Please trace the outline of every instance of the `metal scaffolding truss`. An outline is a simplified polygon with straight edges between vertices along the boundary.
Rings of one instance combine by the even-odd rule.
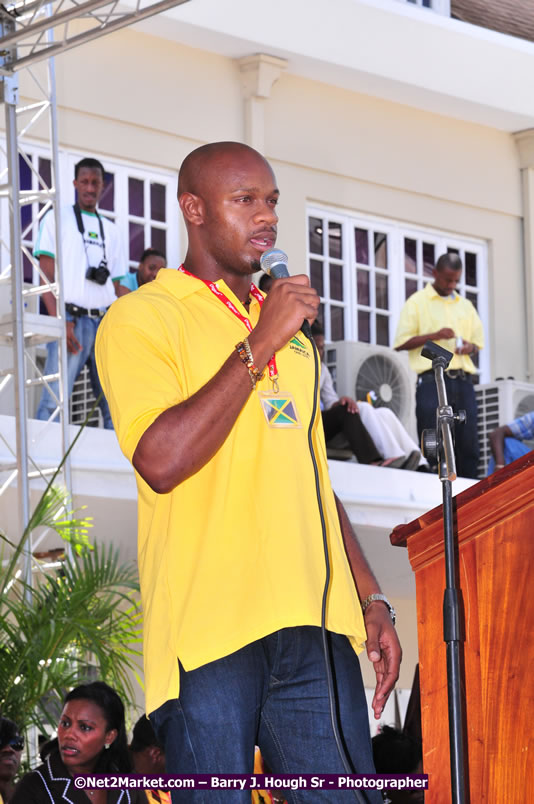
[[[9,237],[0,238],[0,291],[11,291],[8,311],[0,315],[0,345],[11,357],[0,369],[0,398],[5,394],[13,394],[16,417],[16,443],[11,442],[0,430],[0,439],[12,459],[0,463],[0,497],[16,484],[19,507],[18,518],[22,532],[30,521],[30,483],[35,477],[45,480],[57,470],[57,459],[42,458],[59,450],[39,451],[39,442],[61,439],[61,454],[65,454],[69,445],[67,377],[67,350],[65,332],[65,309],[62,288],[62,269],[54,56],[189,0],[165,0],[153,3],[135,0],[130,7],[103,0],[42,2],[42,0],[20,1],[0,6],[0,102],[4,103],[6,148],[0,147],[0,215],[9,221]],[[41,271],[38,260],[32,256],[31,243],[38,223],[51,208],[55,214],[56,240],[55,278],[51,282]],[[30,439],[28,394],[45,387],[52,391],[58,407],[49,422],[32,423]],[[48,121],[50,170],[43,173],[26,152],[24,142],[38,125],[41,140],[44,119]],[[45,376],[35,354],[36,347],[46,343],[58,343],[58,373]],[[49,291],[56,297],[57,316],[42,315],[39,311],[40,296]],[[26,552],[25,579],[31,588],[33,552],[45,534],[31,541]],[[56,482],[71,492],[70,463],[67,459]],[[19,72],[22,68],[30,81],[25,84],[25,95],[32,100],[21,105],[19,99]],[[21,190],[20,166],[31,179],[31,189]],[[23,275],[31,267],[38,284],[24,284]],[[40,61],[46,61],[46,77],[31,66]]]
[[[81,0],[57,0],[53,2],[42,0],[20,0],[0,6],[0,16],[4,21],[13,23],[12,30],[5,31],[0,40],[0,45],[8,51],[16,46],[16,53],[10,55],[9,64],[3,67],[12,72],[75,47],[184,3],[189,0],[160,0],[156,3],[149,0],[127,0],[121,4],[116,0]],[[71,25],[82,21],[83,25]]]

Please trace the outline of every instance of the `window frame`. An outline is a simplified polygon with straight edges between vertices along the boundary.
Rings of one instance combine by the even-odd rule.
[[[137,267],[137,262],[129,259],[129,221],[144,222],[145,230],[145,248],[150,244],[147,235],[153,225],[166,230],[166,249],[167,265],[178,268],[180,252],[179,208],[176,196],[176,175],[173,171],[146,165],[133,164],[123,159],[67,149],[61,149],[58,156],[58,166],[60,201],[62,207],[73,204],[75,197],[73,184],[75,163],[89,155],[100,160],[107,172],[114,174],[115,182],[114,213],[102,209],[102,214],[117,223],[124,248],[125,261],[124,268],[125,274],[129,267]],[[152,220],[147,215],[142,219],[129,215],[128,178],[137,178],[144,181],[145,212],[150,212],[150,182],[165,184],[165,222]],[[73,422],[82,422],[94,400],[87,374],[87,367],[83,367],[69,401],[69,419]],[[10,261],[10,232],[8,199],[3,197],[0,201],[0,249],[1,265],[5,267]],[[20,150],[26,154],[38,168],[38,158],[51,159],[51,150],[42,144],[31,139],[26,139],[20,144]],[[32,206],[32,221],[23,242],[27,250],[33,250],[40,224],[38,216],[40,201],[33,201]],[[7,167],[7,148],[5,135],[0,134],[0,170],[5,171]],[[98,407],[91,418],[91,424],[102,425],[102,416]],[[33,284],[39,284],[39,275],[37,269],[33,264]],[[37,180],[32,174],[32,188],[37,190]],[[75,412],[72,406],[76,402],[80,407]],[[44,360],[42,347],[38,358]]]
[[[477,310],[483,324],[485,336],[485,347],[479,354],[479,371],[481,383],[490,380],[489,303],[488,272],[488,242],[480,238],[461,235],[450,231],[367,214],[354,210],[336,208],[311,202],[306,205],[305,215],[307,270],[311,277],[310,260],[319,256],[310,251],[309,232],[309,217],[322,218],[327,232],[329,220],[341,224],[343,241],[343,278],[345,319],[344,324],[345,340],[358,341],[357,314],[359,306],[357,302],[357,268],[354,229],[359,228],[387,233],[388,239],[387,246],[389,321],[389,344],[392,345],[402,306],[406,301],[405,290],[404,249],[404,237],[435,243],[435,259],[450,248],[458,249],[463,263],[463,268],[459,291],[464,296],[466,291],[477,293]],[[466,285],[465,251],[477,254],[477,287]],[[324,308],[325,342],[331,342],[330,320],[327,313],[332,301],[325,295],[320,297]],[[408,276],[418,279],[418,290],[428,282],[421,273]],[[323,237],[323,262],[327,264],[327,237]],[[371,324],[371,346],[376,344],[376,328]],[[370,303],[369,310],[381,313],[381,309]],[[373,249],[369,247],[369,267],[371,271],[371,256]],[[326,295],[329,285],[325,281],[323,290]],[[370,282],[371,302],[375,293]],[[336,300],[334,304],[342,304]]]
[[[115,210],[112,214],[103,209],[102,214],[117,223],[123,243],[125,258],[125,269],[136,266],[136,262],[129,259],[129,219],[141,220],[129,215],[128,202],[128,177],[145,180],[145,210],[150,181],[165,184],[166,188],[165,211],[166,222],[154,222],[145,215],[145,232],[155,223],[157,227],[166,229],[166,250],[167,264],[171,267],[178,267],[180,259],[180,245],[179,208],[176,196],[176,172],[147,165],[132,164],[126,160],[102,155],[92,151],[90,155],[102,162],[107,172],[115,174]],[[89,154],[69,149],[61,149],[59,153],[59,163],[58,167],[60,199],[61,207],[68,206],[74,203],[74,191],[73,184],[75,163]],[[7,265],[10,260],[9,242],[10,236],[8,200],[0,198],[0,249],[1,265]],[[28,139],[20,143],[20,149],[33,157],[51,159],[51,151],[41,143]],[[7,166],[5,134],[0,134],[0,171],[5,170]],[[32,204],[33,244],[38,233],[37,211],[40,202],[36,201]],[[36,268],[33,272],[33,284],[39,284],[39,278]],[[121,186],[117,193],[117,177]],[[26,236],[24,243],[30,242]]]

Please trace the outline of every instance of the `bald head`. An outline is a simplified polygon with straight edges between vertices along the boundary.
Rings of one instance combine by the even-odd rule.
[[[185,192],[198,196],[204,197],[212,182],[213,176],[222,172],[227,167],[248,157],[254,157],[268,164],[264,158],[259,152],[247,145],[237,142],[228,141],[207,144],[196,149],[187,156],[180,167],[178,182],[178,198]]]
[[[238,289],[243,278],[258,270],[260,255],[276,243],[277,205],[279,193],[272,168],[262,155],[249,146],[235,142],[219,142],[200,147],[187,156],[180,169],[178,191],[179,203],[188,232],[188,250],[185,262],[186,268],[200,276],[226,279],[230,281],[237,276]]]

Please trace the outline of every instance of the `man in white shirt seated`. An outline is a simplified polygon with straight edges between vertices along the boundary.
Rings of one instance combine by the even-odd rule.
[[[353,452],[360,463],[386,466],[411,470],[420,469],[427,472],[428,465],[417,446],[393,411],[385,407],[376,408],[366,402],[357,402],[348,396],[339,398],[335,390],[331,374],[324,362],[324,333],[320,324],[316,321],[312,326],[312,332],[321,360],[321,380],[320,395],[323,423],[327,444],[338,432],[343,432]]]
[[[494,429],[489,435],[489,439],[492,455],[488,467],[488,475],[523,456],[532,450],[532,443],[534,439],[534,412],[529,412],[507,424]]]

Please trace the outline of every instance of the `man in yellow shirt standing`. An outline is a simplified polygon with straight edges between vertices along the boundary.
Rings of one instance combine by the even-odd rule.
[[[162,269],[155,280],[118,300],[105,315],[96,346],[99,371],[121,447],[134,466],[138,485],[139,568],[144,615],[144,657],[147,712],[165,749],[167,771],[173,773],[252,773],[256,743],[273,773],[345,772],[332,734],[321,634],[325,566],[323,532],[315,490],[316,477],[322,497],[332,581],[326,602],[325,623],[337,686],[337,704],[343,737],[357,772],[373,771],[365,698],[356,652],[365,645],[378,680],[372,707],[378,718],[398,675],[401,652],[391,618],[392,612],[362,554],[347,517],[330,486],[319,408],[314,403],[315,360],[312,345],[299,330],[304,319],[315,319],[320,299],[304,275],[277,280],[267,299],[251,282],[262,254],[276,242],[278,188],[271,167],[259,153],[241,143],[215,143],[197,148],[185,159],[179,173],[178,198],[188,231],[188,251],[180,270]],[[172,802],[250,802],[249,790],[177,790],[172,791]],[[331,802],[331,791],[298,791],[298,801]],[[318,465],[315,473],[308,445],[308,430]],[[336,791],[336,800],[353,799],[353,793]],[[370,791],[366,800],[379,803],[380,795]]]
[[[461,276],[462,263],[457,254],[440,255],[433,272],[435,281],[408,298],[401,312],[394,343],[395,350],[409,350],[410,367],[418,374],[416,393],[416,414],[419,438],[424,429],[435,428],[436,423],[437,393],[431,361],[421,356],[421,348],[428,339],[455,353],[444,376],[448,401],[455,411],[465,409],[467,418],[465,424],[455,423],[455,451],[458,475],[477,479],[479,452],[477,425],[477,403],[473,385],[476,369],[472,357],[485,345],[482,324],[476,310],[471,302],[458,294],[456,288]]]

